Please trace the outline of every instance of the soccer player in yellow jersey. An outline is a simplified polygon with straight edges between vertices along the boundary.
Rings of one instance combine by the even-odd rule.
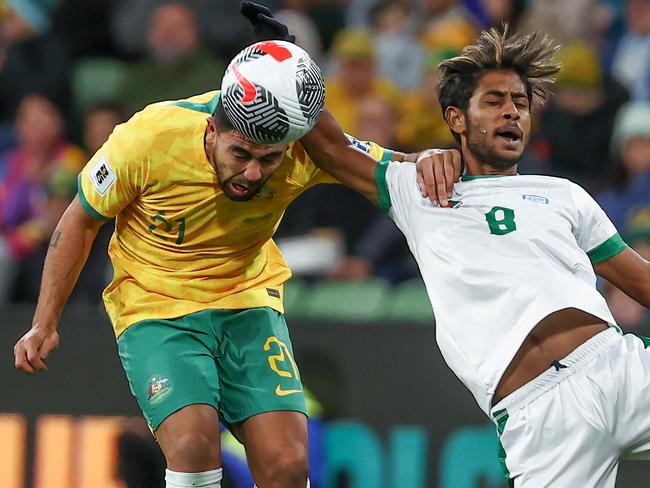
[[[288,204],[304,191],[317,184],[336,181],[316,167],[299,143],[262,145],[254,143],[233,127],[220,101],[221,93],[216,91],[179,101],[161,102],[149,106],[115,129],[105,145],[92,157],[78,177],[78,194],[63,216],[52,239],[43,272],[41,290],[31,329],[15,346],[16,367],[30,373],[47,369],[45,359],[58,344],[58,318],[85,262],[100,225],[115,217],[115,230],[108,249],[115,275],[102,296],[116,335],[120,357],[131,388],[167,459],[167,487],[220,487],[221,472],[219,421],[226,423],[245,446],[253,477],[260,488],[303,488],[308,485],[307,432],[303,389],[283,315],[282,285],[291,275],[272,237]],[[456,153],[436,152],[417,161],[432,195],[437,184],[442,200],[461,171]],[[374,160],[415,160],[402,154],[342,137],[321,166],[326,169],[330,159],[355,165]],[[331,118],[325,116],[313,131],[344,136]]]

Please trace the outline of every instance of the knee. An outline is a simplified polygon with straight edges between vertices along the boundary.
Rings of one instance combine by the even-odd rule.
[[[172,446],[165,453],[168,465],[179,471],[191,471],[211,469],[216,466],[220,465],[220,458],[219,443],[218,439],[213,439],[205,433],[199,432],[188,432],[180,435],[175,439]]]
[[[268,463],[263,469],[264,477],[268,482],[277,483],[277,486],[305,486],[308,477],[309,469],[307,449],[303,446],[297,447],[276,452],[268,461]]]

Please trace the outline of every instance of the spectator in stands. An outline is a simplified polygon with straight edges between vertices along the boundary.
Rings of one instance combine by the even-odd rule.
[[[321,38],[315,24],[308,14],[307,3],[305,0],[282,0],[282,9],[274,13],[275,18],[287,26],[290,33],[296,37],[296,44],[308,52],[313,59],[318,61],[321,57],[323,48]]]
[[[423,74],[425,55],[424,49],[415,37],[415,19],[406,0],[380,0],[370,12],[371,20],[371,31],[374,38],[379,75],[388,80],[400,89],[407,90],[416,88],[421,82]]]
[[[536,137],[547,144],[549,149],[550,171],[554,175],[566,177],[590,188],[609,171],[610,160],[609,153],[611,135],[617,111],[627,99],[628,95],[623,87],[602,71],[596,51],[584,43],[576,41],[568,44],[558,53],[558,59],[564,67],[557,77],[557,85],[554,98],[541,116],[541,127]]]
[[[612,177],[608,179],[610,188],[598,195],[598,201],[621,233],[626,234],[626,223],[639,214],[645,213],[650,215],[650,102],[636,101],[624,105],[618,113],[612,138],[611,153],[615,162]]]
[[[438,72],[437,67],[442,60],[458,55],[456,51],[446,49],[442,50],[430,51],[427,55],[425,74],[419,88],[406,94],[400,101],[401,122],[397,128],[397,146],[409,151],[419,151],[431,147],[450,147],[455,143],[448,126],[443,116],[437,95]]]
[[[112,132],[116,125],[126,121],[127,117],[124,108],[117,104],[111,103],[96,105],[90,110],[86,116],[83,129],[85,146],[89,155],[94,154],[104,143]]]
[[[480,24],[481,28],[499,27],[506,21],[512,29],[516,32],[519,19],[525,10],[526,0],[465,0],[465,4],[468,9]]]
[[[186,97],[190,94],[198,94],[214,89],[219,85],[225,66],[221,61],[216,61],[202,45],[193,9],[180,2],[171,2],[163,5],[155,9],[149,21],[147,43],[149,53],[147,58],[141,62],[130,67],[120,90],[120,98],[130,112],[134,112],[153,102]]]
[[[531,32],[540,31],[548,34],[553,38],[562,43],[578,40],[584,40],[593,45],[597,44],[614,19],[612,10],[601,0],[529,0],[520,20],[519,29],[524,32]]]
[[[397,107],[397,92],[395,87],[388,81],[377,75],[375,46],[372,38],[368,32],[363,30],[343,30],[336,36],[332,49],[333,62],[337,73],[326,81],[327,91],[326,104],[338,120],[344,131],[356,134],[359,130],[359,101],[368,97],[378,97]]]
[[[81,149],[64,140],[64,124],[61,113],[52,102],[42,95],[29,95],[23,99],[19,106],[16,119],[16,128],[19,144],[18,148],[0,155],[0,232],[2,253],[0,251],[0,301],[5,301],[10,294],[17,299],[23,297],[21,279],[14,280],[17,263],[21,263],[21,272],[27,270],[27,260],[48,242],[57,223],[76,191],[76,176],[87,160]],[[37,277],[40,272],[40,268],[34,271]]]
[[[215,55],[224,59],[230,59],[244,47],[253,41],[252,31],[249,23],[241,15],[239,10],[240,2],[235,0],[186,0],[186,5],[192,7],[195,12],[206,42]],[[132,53],[140,53],[146,48],[146,30],[141,27],[146,25],[154,10],[169,2],[169,0],[123,0],[115,4],[112,23],[115,40],[121,50]],[[257,3],[263,4],[272,9],[278,9],[280,0],[257,0]]]
[[[425,13],[427,20],[422,33],[421,42],[428,49],[449,49],[460,51],[463,47],[474,43],[478,33],[477,27],[478,22],[465,7],[460,0],[424,0]]]
[[[44,93],[61,107],[66,107],[69,100],[69,80],[70,68],[66,51],[61,42],[48,32],[50,25],[50,12],[49,3],[43,0],[8,0],[0,15],[0,123],[12,119],[20,100],[29,93],[35,92]]]
[[[646,0],[628,0],[625,9],[625,21],[627,29],[615,52],[611,67],[613,75],[627,87],[634,99],[650,101],[650,2]]]
[[[329,272],[329,278],[349,281],[361,280],[376,276],[394,284],[417,276],[417,268],[403,236],[388,216],[381,212],[375,211],[364,216],[365,221],[359,220],[354,226],[356,235],[352,235],[349,229],[346,234],[347,252]],[[395,147],[397,125],[393,107],[385,101],[375,96],[363,100],[359,106],[359,137],[364,140],[371,140],[385,147]],[[342,207],[338,209],[343,220],[337,226],[341,229],[346,229],[343,219],[348,219],[349,211]]]

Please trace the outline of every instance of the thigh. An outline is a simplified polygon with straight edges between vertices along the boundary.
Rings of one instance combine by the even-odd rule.
[[[132,393],[136,398],[151,430],[155,431],[167,417],[186,406],[194,404],[207,404],[217,410],[219,398],[219,382],[213,352],[216,346],[205,331],[197,330],[195,313],[194,322],[186,317],[172,320],[153,320],[140,323],[128,328],[118,339],[118,347],[120,358],[128,379]]]
[[[650,460],[650,407],[650,338],[626,334],[617,355],[613,360],[613,380],[619,389],[617,396],[618,410],[616,435],[623,451],[623,458],[632,459]]]
[[[577,487],[602,488],[614,487],[618,464],[618,450],[611,435],[600,418],[599,404],[589,400],[589,394],[575,384],[580,373],[576,373],[513,414],[502,420],[501,446],[505,455],[505,464],[512,486],[519,488],[536,488],[550,486],[554,488],[573,488]]]
[[[306,404],[302,383],[283,315],[269,308],[256,308],[240,311],[220,311],[217,322],[220,330],[216,333],[220,343],[217,356],[220,385],[222,393],[219,408],[223,421],[230,425],[240,423],[249,418],[265,412],[287,411],[298,412],[302,414],[300,418],[306,416]]]

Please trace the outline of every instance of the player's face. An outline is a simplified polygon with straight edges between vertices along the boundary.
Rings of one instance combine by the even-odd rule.
[[[530,106],[526,91],[526,87],[519,75],[511,71],[494,70],[484,74],[468,104],[466,131],[467,148],[478,162],[499,168],[508,168],[516,164],[521,157],[528,140],[531,125]]]
[[[215,141],[212,162],[217,172],[220,185],[226,196],[232,200],[241,201],[248,201],[255,197],[270,176],[281,164],[288,148],[287,144],[273,145],[260,145],[250,142],[240,133],[236,131],[222,131],[215,134]]]

